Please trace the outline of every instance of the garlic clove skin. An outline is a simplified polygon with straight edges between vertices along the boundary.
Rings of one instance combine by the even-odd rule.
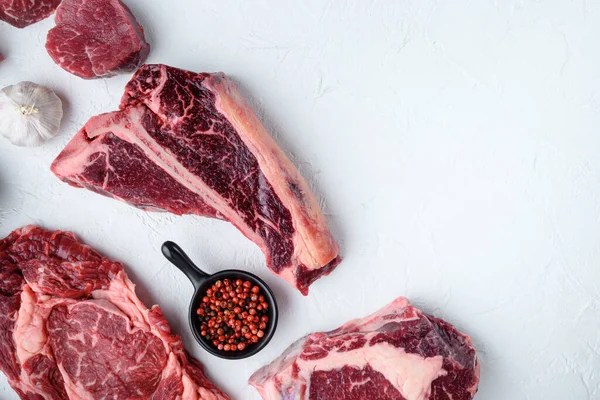
[[[8,86],[0,91],[0,135],[5,136],[13,145],[27,147],[38,146],[57,135],[63,115],[62,101],[52,90],[31,82],[21,82],[14,85]]]

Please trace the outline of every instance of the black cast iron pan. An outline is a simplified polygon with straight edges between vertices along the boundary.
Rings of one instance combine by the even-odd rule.
[[[205,350],[214,355],[221,358],[235,360],[246,358],[252,356],[267,346],[275,332],[278,320],[278,310],[275,298],[272,292],[265,282],[255,275],[241,270],[229,269],[210,275],[198,268],[178,245],[168,240],[162,246],[162,253],[167,259],[187,276],[194,286],[194,292],[189,309],[189,325],[196,340]],[[241,279],[249,281],[260,288],[269,306],[267,315],[269,319],[264,337],[257,343],[248,345],[244,350],[232,352],[220,350],[214,346],[212,342],[201,336],[201,318],[196,311],[201,304],[207,290],[217,281],[226,278],[233,280]]]

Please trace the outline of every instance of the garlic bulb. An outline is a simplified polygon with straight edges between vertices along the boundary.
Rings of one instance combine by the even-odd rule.
[[[17,146],[39,146],[45,141],[57,135],[63,114],[62,103],[59,97],[51,90],[31,82],[21,82],[14,85],[8,86],[0,91],[0,134]]]

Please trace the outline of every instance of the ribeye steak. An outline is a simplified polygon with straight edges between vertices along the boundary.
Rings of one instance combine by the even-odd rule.
[[[205,377],[202,366],[185,352],[181,339],[171,332],[167,322],[158,306],[147,309],[136,296],[134,284],[129,280],[120,263],[102,256],[94,250],[78,241],[70,232],[48,231],[32,226],[27,226],[12,233],[0,242],[0,368],[8,378],[9,383],[22,399],[33,400],[94,399],[135,400],[149,399],[158,400],[192,399],[223,400],[229,399]]]
[[[163,65],[143,65],[128,84],[121,102],[120,110],[91,118],[54,161],[51,170],[65,182],[125,201],[134,206],[151,211],[166,211],[181,215],[189,213],[228,220],[264,251],[271,270],[306,294],[311,283],[330,272],[339,263],[338,246],[332,237],[318,203],[304,179],[267,132],[253,111],[236,90],[232,82],[223,74],[194,73]]]
[[[453,326],[442,320],[425,314],[410,305],[406,299],[398,298],[394,302],[375,313],[362,319],[351,321],[331,332],[310,334],[293,344],[277,359],[251,376],[250,382],[266,400],[471,400],[476,392],[479,379],[479,368],[475,350],[469,337],[458,332]]]
[[[18,28],[23,28],[46,18],[52,14],[60,4],[61,0],[0,0],[0,20],[4,21]]]
[[[110,76],[119,73],[135,71],[145,60],[151,47],[145,40],[143,29],[126,5],[119,0],[63,0],[57,10],[55,17],[56,27],[50,30],[47,37],[46,48],[52,59],[61,67],[67,71],[82,78],[87,79]]]

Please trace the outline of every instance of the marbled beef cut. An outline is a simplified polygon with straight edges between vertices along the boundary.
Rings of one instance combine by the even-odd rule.
[[[453,326],[442,320],[426,314],[411,306],[405,298],[398,298],[394,302],[375,313],[364,318],[351,321],[331,332],[310,334],[293,344],[277,359],[252,375],[249,383],[256,387],[265,400],[471,400],[476,393],[479,379],[479,367],[475,350],[469,337],[457,331]]]
[[[48,32],[46,48],[53,61],[67,71],[82,78],[87,79],[106,77],[120,73],[135,71],[145,60],[151,47],[145,40],[143,29],[127,6],[119,0],[63,0],[56,12],[55,20],[56,26]]]
[[[4,21],[18,28],[23,28],[48,17],[54,12],[62,0],[0,0],[0,20]]]
[[[224,74],[194,73],[163,65],[144,65],[127,85],[119,110],[91,118],[53,162],[51,169],[63,181],[121,200],[140,208],[153,211],[166,211],[181,215],[190,213],[228,220],[263,250],[272,271],[306,294],[311,283],[332,271],[340,261],[337,244],[332,237],[318,203],[304,179],[267,132],[254,113]]]
[[[202,366],[185,352],[181,339],[171,332],[167,322],[158,306],[147,309],[136,296],[133,283],[128,279],[121,263],[104,257],[94,250],[78,241],[72,233],[57,231],[48,231],[32,226],[27,226],[12,233],[0,242],[0,368],[7,377],[10,384],[23,400],[100,399],[139,400],[170,400],[183,399],[224,400],[229,399],[205,377]]]

